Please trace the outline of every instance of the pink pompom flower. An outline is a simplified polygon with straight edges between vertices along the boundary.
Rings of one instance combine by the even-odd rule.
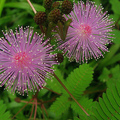
[[[0,73],[1,71],[0,78],[0,82],[2,87],[5,83],[6,84],[6,88],[11,88],[15,93],[16,89],[19,93],[24,95],[24,91],[32,90],[34,92],[39,89],[42,88],[45,83],[45,78],[51,76],[47,73],[53,73],[52,65],[57,64],[57,61],[55,61],[55,54],[51,54],[53,45],[52,47],[50,44],[48,44],[49,39],[45,40],[43,35],[39,35],[36,33],[33,34],[33,29],[28,27],[27,27],[23,29],[23,27],[19,27],[19,32],[16,28],[16,32],[15,35],[11,29],[9,32],[3,33],[5,37],[6,38],[0,38]]]
[[[87,0],[86,4],[83,4],[85,3],[81,1],[77,3],[74,3],[74,6],[73,11],[65,18],[68,19],[68,18],[72,19],[72,24],[71,22],[69,29],[68,27],[68,31],[65,42],[59,39],[58,42],[59,46],[58,48],[62,50],[67,55],[70,60],[71,61],[75,59],[76,61],[77,62],[81,62],[79,63],[86,61],[87,63],[88,59],[89,59],[93,58],[97,60],[100,56],[103,56],[103,53],[109,50],[107,48],[105,45],[110,43],[112,38],[112,33],[113,21],[110,20],[112,19],[108,19],[108,15],[106,15],[107,12],[102,13],[102,9],[103,9],[100,5],[97,9],[97,5],[96,7],[93,2]]]

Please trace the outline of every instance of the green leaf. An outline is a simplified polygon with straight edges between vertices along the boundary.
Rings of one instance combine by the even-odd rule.
[[[105,93],[103,95],[103,101],[105,104],[106,108],[110,111],[111,115],[114,114],[116,114],[115,111],[111,105],[110,102]],[[109,115],[108,114],[108,116],[109,116]],[[113,116],[113,118],[114,118],[114,117]]]
[[[94,4],[97,5],[97,8],[100,6],[101,2],[100,0],[92,0],[96,3]]]
[[[3,10],[4,5],[6,0],[0,0],[0,18]]]
[[[120,66],[118,65],[116,66],[113,68],[112,67],[109,71],[107,68],[104,68],[100,76],[99,75],[99,80],[103,82],[107,82],[106,83],[109,88],[112,84],[116,84],[120,79]]]
[[[113,21],[117,22],[119,18],[119,15],[115,14],[110,14],[109,17],[111,19],[113,19]]]
[[[81,105],[86,111],[89,115],[92,115],[93,114],[92,109],[92,105],[93,107],[95,103],[94,103],[92,99],[89,99],[85,97],[83,97],[78,101]],[[73,101],[71,104],[71,107],[75,113],[77,113],[81,119],[82,120],[84,120],[86,118],[86,120],[88,116],[84,113],[82,109],[77,105],[78,104]],[[83,117],[84,119],[82,119]]]
[[[110,76],[108,82],[107,80],[107,85],[108,87],[112,85],[110,84],[116,84],[120,79],[120,66],[118,65],[114,67],[115,68],[110,69],[110,73],[111,71]]]
[[[21,103],[18,103],[14,101],[10,103],[9,103],[7,107],[10,108],[14,108],[21,107],[25,104]]]
[[[68,19],[64,24],[63,31],[63,36],[64,36],[63,40],[67,39],[66,38],[67,32],[71,22],[72,22],[72,19]]]
[[[0,103],[0,120],[11,120],[10,117],[11,116],[8,110],[6,113],[6,105],[2,103],[4,102],[1,100]]]
[[[112,4],[112,9],[114,13],[120,15],[120,1],[118,0],[110,0],[111,6]]]
[[[68,19],[64,24],[64,26],[60,21],[57,23],[58,29],[56,29],[61,39],[64,41],[66,37],[68,28],[69,28],[70,24],[72,21],[72,19]]]
[[[116,29],[114,29],[113,32],[114,35],[115,33],[115,39],[113,41],[114,43],[119,44],[120,44],[120,31]]]
[[[105,112],[104,114],[105,110],[104,112],[99,103],[95,103],[97,104],[95,105],[97,109],[97,110],[100,115],[102,119],[107,120],[109,118],[106,114]],[[100,99],[99,102],[101,102]],[[107,112],[107,114],[108,114],[108,113]],[[96,117],[97,117],[97,116],[96,115]]]
[[[109,80],[109,76],[110,72],[107,68],[104,68],[101,74],[98,79],[103,82],[105,82]]]
[[[99,98],[99,102],[100,106],[104,112],[105,113],[106,113],[109,118],[111,115],[110,111],[108,110],[103,100],[101,99],[103,98]]]
[[[51,106],[50,109],[50,111],[52,111],[58,116],[65,112],[66,111],[67,111],[70,106],[70,104],[71,100],[69,100],[69,96],[63,95],[58,98],[56,100]]]
[[[59,82],[57,81],[55,77],[52,77],[52,79],[50,78],[49,80],[49,77],[46,81],[48,87],[54,91],[58,93],[62,93],[63,89],[63,88]],[[57,67],[54,67],[55,71],[54,72],[59,79],[64,83],[65,79],[64,81],[63,76],[60,71]]]
[[[120,82],[117,82],[116,86],[115,84],[112,84],[110,88],[110,85],[109,87],[106,92],[106,95],[104,92],[103,96],[103,100],[102,98],[99,98],[99,103],[98,101],[94,107],[95,109],[92,111],[95,113],[94,116],[98,117],[99,115],[99,119],[105,119],[105,120],[109,119],[114,120],[119,120],[120,118],[120,113],[119,115],[120,111],[120,108],[119,110],[120,106],[120,101],[119,103],[120,99],[120,93],[119,95],[120,89]],[[97,110],[98,114],[96,114],[96,112]]]
[[[99,120],[103,120],[103,119],[99,113],[94,107],[93,109],[95,117]],[[97,104],[97,103],[96,102],[96,104]]]
[[[115,110],[120,112],[119,105],[117,104],[115,99],[117,98],[114,98],[114,97],[110,89],[108,89],[106,93],[107,96],[111,104]]]
[[[77,117],[74,117],[74,120],[81,120]]]
[[[5,4],[4,7],[17,8],[28,10],[32,10],[30,6],[27,2],[9,2]],[[34,8],[35,6],[36,11],[45,11],[45,8],[42,6],[37,4],[33,4]]]
[[[5,16],[1,18],[0,19],[0,25],[4,24],[5,23],[9,22],[9,21],[11,18],[11,16]]]
[[[106,55],[105,53],[104,60],[103,58],[99,64],[98,68],[96,69],[101,69],[106,66],[107,66],[107,65],[111,60],[114,56],[120,47],[120,45],[118,44],[114,44],[114,46],[113,44],[109,50],[110,52],[109,51]]]
[[[114,56],[107,64],[108,65],[106,66],[111,65],[119,61],[120,61],[120,53],[119,53],[115,55]]]
[[[83,94],[83,90],[84,92],[87,87],[88,87],[92,80],[93,74],[92,76],[93,72],[93,69],[91,67],[90,68],[88,64],[82,64],[84,65],[80,65],[78,69],[77,67],[73,72],[70,72],[72,73],[68,76],[67,81],[65,84],[65,85],[72,94],[76,99],[80,99],[81,98],[81,94]]]

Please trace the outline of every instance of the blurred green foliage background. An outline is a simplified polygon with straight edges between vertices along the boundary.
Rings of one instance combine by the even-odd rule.
[[[113,33],[114,34],[114,39],[112,43],[108,46],[110,52],[106,53],[103,58],[98,59],[100,60],[94,61],[96,60],[91,60],[90,59],[89,64],[94,70],[94,74],[93,81],[90,85],[85,91],[84,94],[95,101],[97,101],[99,96],[100,97],[102,96],[103,92],[105,92],[108,86],[107,81],[111,80],[111,82],[115,81],[120,80],[120,66],[119,68],[120,60],[120,0],[92,0],[94,1],[96,5],[102,4],[103,8],[104,7],[103,11],[108,11],[109,17],[109,18],[113,18],[113,21],[115,21],[115,25]],[[34,31],[41,33],[39,27],[35,23],[33,19],[34,15],[33,11],[32,10],[26,0],[0,0],[0,37],[3,37],[2,30],[7,30],[11,29],[15,30],[16,27],[21,26],[30,26],[34,27]],[[44,106],[38,106],[37,109],[37,116],[36,120],[39,119],[43,119],[47,120],[53,119],[58,120],[62,120],[73,119],[75,115],[76,116],[77,116],[71,108],[68,109],[70,110],[65,111],[64,114],[58,116],[54,113],[50,111],[49,110],[49,109],[51,105],[60,95],[53,92],[49,90],[51,88],[49,85],[53,86],[54,86],[54,83],[48,83],[50,84],[46,86],[48,89],[42,89],[38,94],[38,98],[42,101],[46,101],[51,100],[51,101],[44,104]],[[7,111],[9,111],[11,118],[24,106],[26,102],[24,101],[29,101],[32,97],[33,93],[29,92],[29,96],[25,95],[26,96],[21,96],[15,92],[14,96],[10,91],[4,90],[4,86],[0,88],[0,100],[3,100],[3,102],[6,107]],[[79,64],[75,62],[69,62],[67,58],[65,57],[63,62],[56,68],[60,71],[61,76],[65,79],[74,69],[79,67]],[[31,113],[32,105],[33,104],[29,104],[13,119],[20,120],[25,120],[29,119]],[[44,11],[43,2],[42,0],[32,0],[30,1],[34,4],[33,5],[37,11]],[[22,100],[21,101],[20,103],[16,102],[14,98],[18,97]],[[41,109],[45,107],[46,108],[48,115],[46,113],[45,109]],[[53,88],[52,90],[57,91],[57,88]],[[34,118],[34,115],[31,117]],[[75,0],[76,2],[79,0]]]

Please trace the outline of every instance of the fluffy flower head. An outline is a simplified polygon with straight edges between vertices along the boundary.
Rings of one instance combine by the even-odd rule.
[[[43,35],[39,35],[36,33],[33,34],[33,29],[28,27],[23,30],[23,27],[20,27],[18,32],[17,29],[15,35],[11,29],[9,32],[4,33],[5,38],[0,38],[0,72],[3,74],[0,74],[0,82],[2,87],[6,82],[6,88],[12,88],[12,92],[16,90],[23,94],[24,94],[24,91],[32,90],[33,91],[37,91],[35,90],[42,88],[45,83],[45,81],[44,80],[47,75],[47,73],[51,73],[53,72],[52,65],[57,63],[54,58],[55,58],[55,54],[50,54],[51,51],[52,53],[52,47],[49,43],[48,45],[48,39],[44,41]]]
[[[67,36],[65,41],[59,40],[58,41],[59,46],[58,48],[64,51],[71,61],[75,59],[76,61],[81,63],[81,61],[83,62],[86,60],[87,63],[88,59],[94,58],[97,59],[101,56],[103,56],[102,53],[108,51],[107,47],[105,45],[110,43],[111,41],[112,36],[111,31],[112,31],[113,23],[108,17],[106,14],[108,12],[102,13],[102,9],[103,9],[100,5],[97,9],[97,5],[96,7],[93,2],[87,1],[85,5],[84,2],[81,1],[76,4],[75,2],[73,10],[66,18],[68,18],[72,19],[72,22],[68,30]]]

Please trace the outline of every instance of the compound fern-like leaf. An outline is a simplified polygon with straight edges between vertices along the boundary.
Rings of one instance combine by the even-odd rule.
[[[10,114],[8,110],[6,113],[6,105],[2,103],[4,102],[1,100],[0,101],[0,120],[12,120],[10,118]]]
[[[47,86],[48,87],[54,91],[58,93],[62,93],[63,92],[63,88],[60,84],[56,79],[55,77],[52,77],[52,79],[50,78],[51,79],[47,78],[46,80]],[[64,82],[63,76],[62,75],[59,69],[58,70],[56,66],[54,69],[56,70],[54,72],[58,78],[63,82]]]
[[[85,90],[89,85],[91,82],[93,77],[92,72],[93,74],[93,69],[91,67],[90,68],[88,64],[82,64],[84,65],[80,65],[79,68],[77,68],[68,76],[67,81],[65,84],[68,89],[76,99],[80,99],[81,95],[81,93],[82,95],[84,90],[85,92]]]
[[[67,109],[68,111],[69,106],[70,108],[70,102],[72,101],[69,100],[69,96],[63,95],[58,98],[57,99],[51,106],[50,109],[50,111],[52,111],[58,116],[65,112]]]
[[[95,117],[100,120],[104,119],[105,120],[109,119],[114,120],[120,120],[120,82],[117,82],[116,86],[115,84],[112,85],[111,83],[111,87],[107,89],[106,93],[103,94],[103,99],[101,98],[99,98],[99,102],[96,102],[96,104],[94,110],[93,109],[94,115]]]
[[[94,114],[92,110],[92,106],[94,106],[94,103],[92,99],[88,99],[87,97],[83,96],[84,97],[80,97],[82,98],[78,101],[86,111],[86,112],[90,115]],[[87,118],[87,116],[79,106],[73,101],[72,100],[71,107],[72,108],[74,112],[78,114],[80,119],[83,120],[86,120]],[[84,118],[85,119],[83,119],[83,118]]]

